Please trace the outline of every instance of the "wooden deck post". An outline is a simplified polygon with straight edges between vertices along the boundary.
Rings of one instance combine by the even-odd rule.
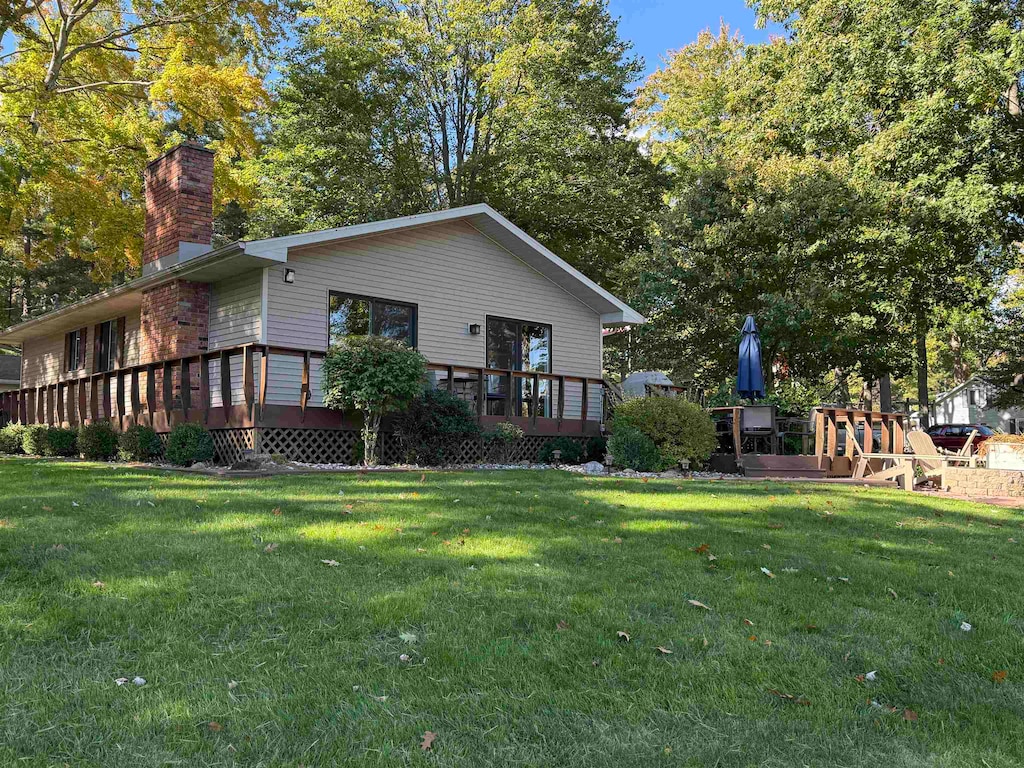
[[[269,348],[265,345],[262,350],[260,364],[259,409],[259,418],[262,420],[266,403],[269,373]]]
[[[560,430],[564,419],[565,403],[565,376],[558,376],[558,394],[557,417],[559,424],[559,428]]]
[[[141,409],[140,384],[139,377],[139,369],[133,368],[131,374],[131,392],[130,397],[133,421],[138,425]]]
[[[200,358],[200,387],[202,394],[202,405],[204,413],[204,424],[209,422],[211,396],[210,395],[210,382],[209,357],[204,353]]]
[[[87,380],[83,378],[77,380],[78,420],[79,425],[84,425],[88,419],[87,406],[87,395],[86,388]]]
[[[447,390],[449,394],[454,394],[454,366],[448,365],[446,370],[447,380]]]
[[[243,356],[243,390],[245,402],[249,418],[252,419],[254,415],[253,410],[254,408],[255,396],[253,376],[253,350],[252,346],[245,346]]]
[[[103,416],[105,420],[110,421],[112,418],[112,403],[111,386],[113,378],[111,373],[105,373],[102,378],[102,394]]]
[[[864,431],[862,439],[862,448],[864,453],[870,453],[874,451],[873,438],[873,422],[871,413],[866,413],[864,419]]]
[[[149,422],[148,426],[153,427],[153,423],[156,403],[156,383],[155,379],[156,365],[151,363],[146,369],[147,377],[147,409]]]
[[[476,406],[478,421],[486,414],[486,398],[487,397],[485,376],[482,367],[477,372],[477,399]]]
[[[893,453],[891,441],[891,414],[882,414],[880,420],[881,438],[881,444],[880,448],[882,453]]]
[[[166,422],[168,427],[170,427],[171,417],[171,412],[173,408],[173,366],[172,361],[168,360],[163,362],[162,375],[162,404]]]
[[[127,377],[126,373],[123,369],[118,371],[117,376],[117,416],[119,427],[123,430],[125,427],[126,405],[127,399],[125,390]]]
[[[179,375],[181,390],[181,401],[184,419],[187,421],[189,417],[189,412],[191,405],[191,383],[190,362],[188,358],[182,358],[180,362]]]
[[[303,364],[300,394],[300,422],[304,422],[310,394],[310,378],[311,356],[309,351],[306,351],[303,356]]]
[[[513,372],[510,370],[505,373],[507,386],[506,389],[506,418],[510,418],[514,415],[513,410],[513,383],[516,381],[514,377]]]
[[[582,392],[581,415],[581,421],[584,422],[584,427],[589,415],[589,383],[588,378],[584,377],[582,380]]]
[[[833,462],[837,455],[837,450],[838,432],[836,411],[830,408],[826,413],[827,456]]]
[[[46,424],[45,397],[45,392],[43,384],[36,387],[36,398],[37,422],[41,424]]]
[[[905,452],[905,429],[902,415],[897,415],[895,423],[893,426],[893,448],[892,452],[895,454],[901,454]]]
[[[222,351],[220,357],[220,379],[222,406],[225,409],[231,408],[232,403],[231,371],[230,366],[230,357],[228,351]],[[227,421],[227,410],[225,410],[226,418]]]
[[[733,419],[732,430],[734,445],[734,453],[737,460],[741,459],[742,453],[742,439],[741,435],[742,411],[742,407],[734,407],[732,413]]]
[[[540,398],[539,385],[540,381],[538,372],[534,372],[532,381],[533,395],[532,400],[531,417],[533,426],[536,427],[540,403]]]
[[[57,424],[62,426],[65,421],[65,411],[66,385],[62,382],[58,382],[56,389]]]

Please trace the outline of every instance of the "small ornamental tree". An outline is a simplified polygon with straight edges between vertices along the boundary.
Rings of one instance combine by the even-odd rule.
[[[364,463],[370,467],[377,463],[377,444],[382,417],[388,414],[402,409],[423,391],[427,360],[418,352],[399,341],[375,336],[351,336],[329,350],[324,362],[322,372],[323,400],[327,407],[340,410],[355,409],[363,414]]]

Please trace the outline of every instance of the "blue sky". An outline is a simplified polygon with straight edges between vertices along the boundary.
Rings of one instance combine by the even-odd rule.
[[[696,39],[700,31],[708,27],[717,32],[720,21],[724,20],[731,28],[739,31],[747,42],[759,42],[767,39],[770,33],[780,34],[782,30],[778,27],[761,30],[755,29],[755,12],[741,0],[628,0],[610,0],[611,13],[620,18],[619,36],[634,43],[635,51],[645,59],[647,74],[660,67],[661,58],[667,51],[680,48]]]

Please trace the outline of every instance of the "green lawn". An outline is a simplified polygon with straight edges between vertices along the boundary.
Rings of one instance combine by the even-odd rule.
[[[1012,766],[1024,762],[1024,532],[1020,512],[852,486],[596,479],[557,473],[314,475],[239,481],[84,464],[0,460],[0,766],[300,766],[366,765],[511,766],[862,766]],[[145,677],[146,686],[115,685],[116,677]],[[426,731],[438,734],[430,752],[419,749]],[[876,669],[877,681],[856,679]]]

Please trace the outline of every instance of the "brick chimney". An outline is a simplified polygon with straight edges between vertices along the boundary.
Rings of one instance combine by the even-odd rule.
[[[209,251],[211,247],[213,230],[213,178],[214,152],[199,145],[187,143],[176,146],[148,164],[145,173],[145,228],[143,250],[143,276]]]

